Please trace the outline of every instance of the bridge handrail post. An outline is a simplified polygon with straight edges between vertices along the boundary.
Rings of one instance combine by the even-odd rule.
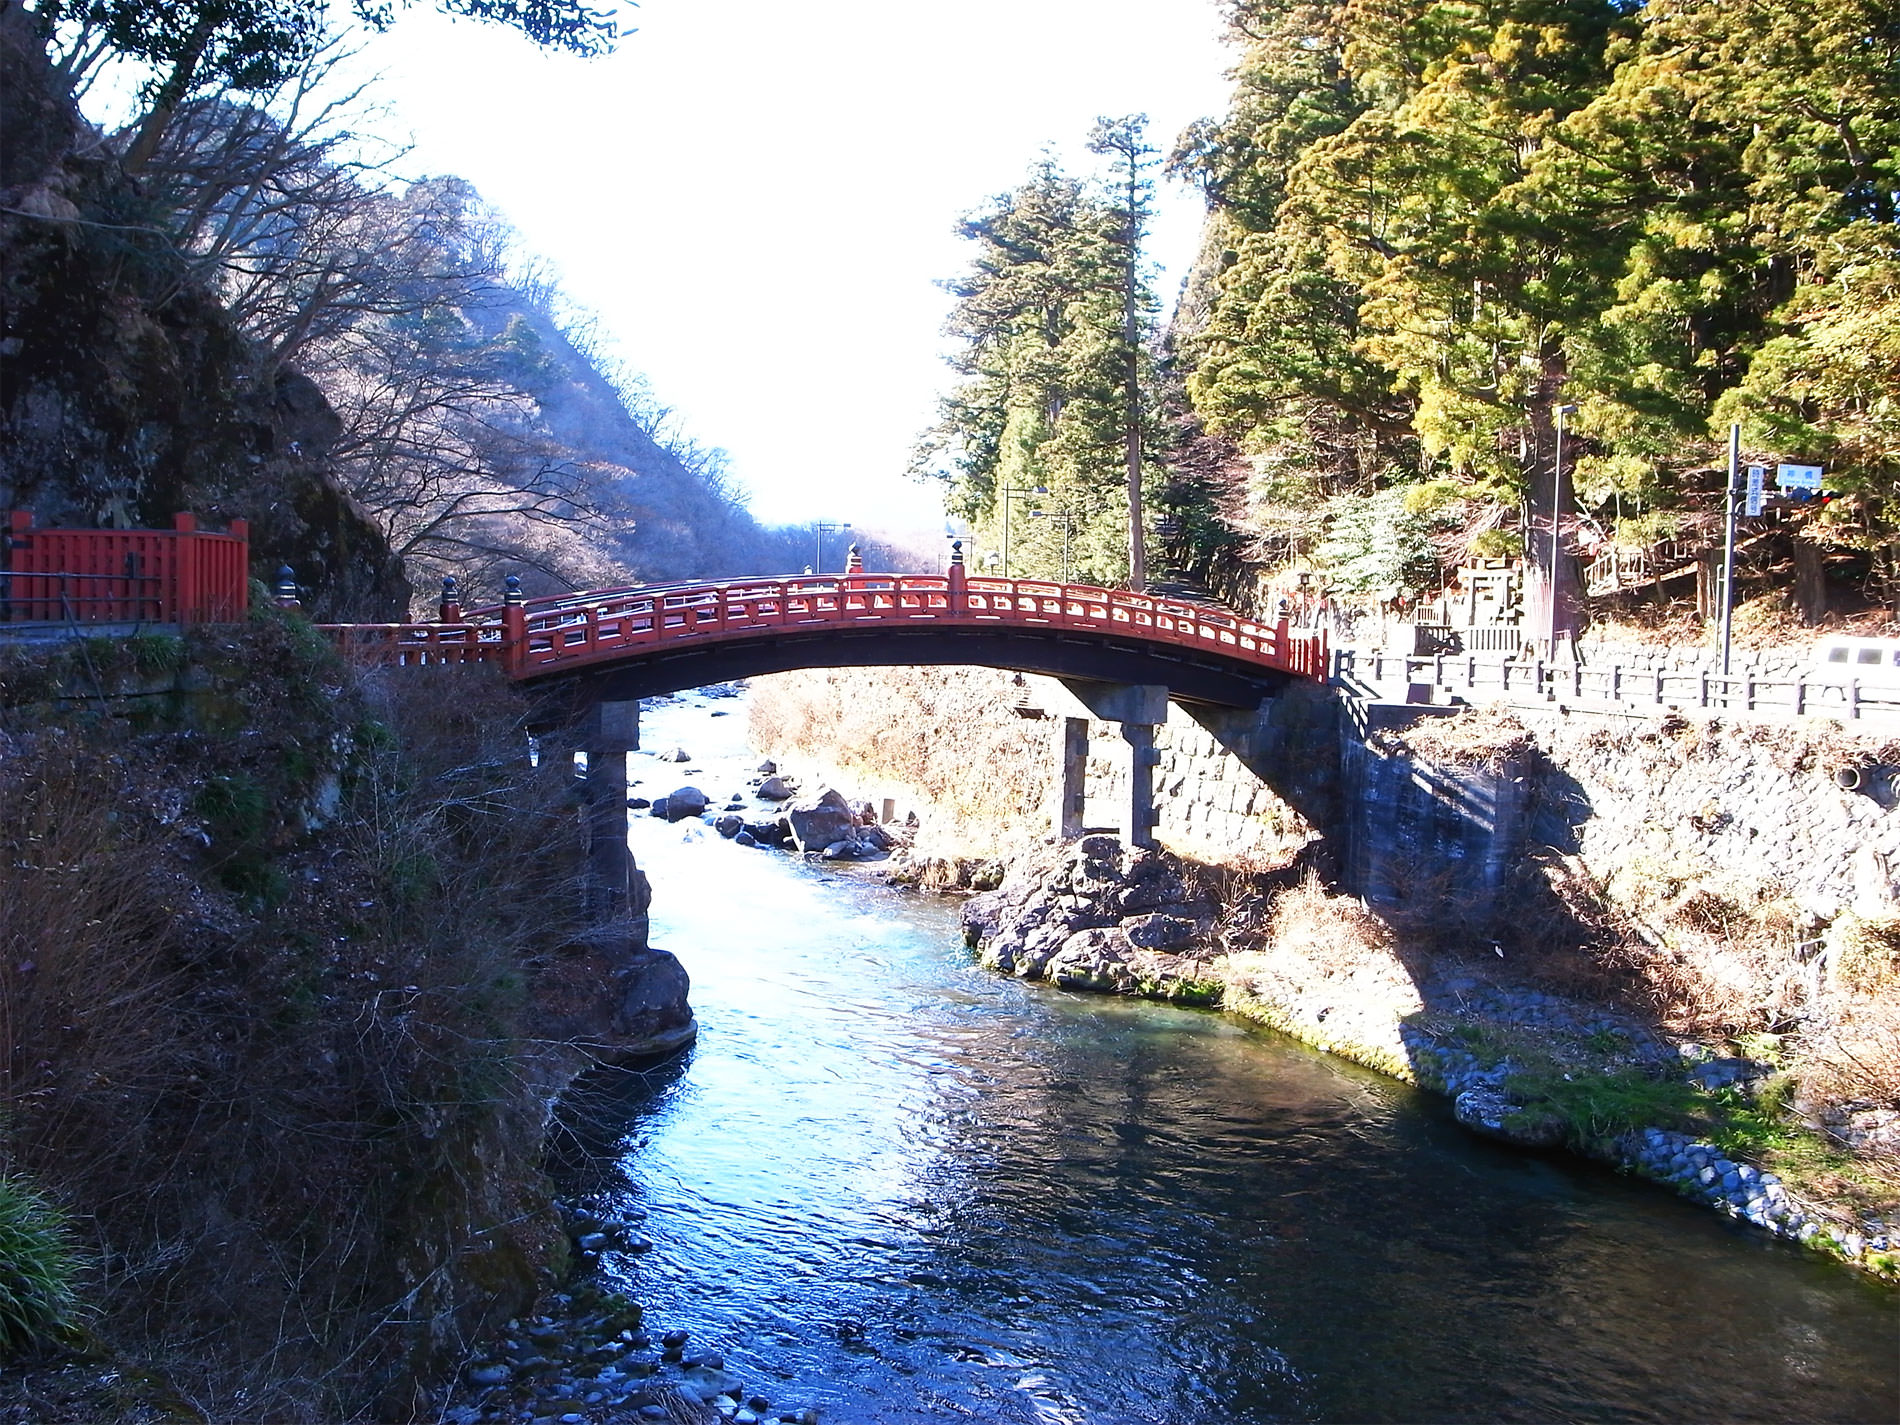
[[[960,614],[966,611],[967,603],[965,566],[961,539],[952,542],[950,563],[948,571],[948,601],[951,614]]]
[[[519,676],[525,670],[527,658],[526,601],[517,576],[510,575],[506,578],[502,614],[502,660],[505,670],[512,676]]]

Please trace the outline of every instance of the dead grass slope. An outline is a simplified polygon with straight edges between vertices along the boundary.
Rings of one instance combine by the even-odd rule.
[[[86,1365],[5,1373],[0,1418],[131,1418],[158,1408],[185,1419],[405,1419],[421,1376],[454,1362],[466,1338],[526,1305],[564,1251],[539,1173],[543,1049],[533,1039],[534,980],[559,958],[577,900],[559,881],[574,840],[559,769],[527,769],[514,696],[479,670],[426,670],[379,685],[357,683],[305,625],[268,618],[240,634],[9,656],[0,667],[0,1171],[30,1175],[69,1208],[92,1253],[98,1360],[90,1391],[72,1386]],[[59,687],[161,686],[169,664],[173,692],[60,706]]]

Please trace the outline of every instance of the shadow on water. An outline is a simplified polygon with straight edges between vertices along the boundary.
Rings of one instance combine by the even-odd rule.
[[[692,1067],[692,1045],[650,1062],[600,1067],[578,1077],[561,1098],[547,1132],[543,1162],[563,1197],[590,1197],[638,1190],[626,1171],[626,1155],[639,1149],[639,1122],[673,1093]]]

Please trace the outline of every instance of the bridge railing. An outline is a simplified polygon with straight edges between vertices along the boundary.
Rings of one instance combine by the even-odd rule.
[[[398,666],[423,666],[490,662],[507,666],[509,651],[500,625],[389,623],[321,626],[341,653],[354,662]]]
[[[760,579],[605,590],[545,597],[474,609],[447,623],[330,626],[330,631],[346,651],[367,661],[403,664],[488,661],[502,663],[514,677],[530,678],[675,642],[711,642],[777,631],[912,624],[1068,628],[1118,634],[1226,656],[1315,679],[1324,679],[1328,666],[1324,634],[1295,634],[1286,623],[1260,624],[1216,608],[1178,599],[1034,580],[967,578],[959,566],[946,575],[861,574]]]

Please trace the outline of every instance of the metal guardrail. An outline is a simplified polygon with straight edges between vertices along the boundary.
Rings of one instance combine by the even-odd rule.
[[[1726,676],[1701,670],[1686,673],[1632,668],[1617,663],[1597,668],[1580,664],[1485,660],[1470,656],[1417,656],[1339,649],[1334,653],[1333,678],[1377,686],[1396,683],[1451,692],[1495,693],[1497,700],[1532,705],[1560,701],[1617,708],[1631,713],[1653,715],[1686,708],[1737,713],[1838,718],[1847,721],[1900,719],[1900,689],[1868,688],[1856,680],[1774,679],[1748,673]]]

